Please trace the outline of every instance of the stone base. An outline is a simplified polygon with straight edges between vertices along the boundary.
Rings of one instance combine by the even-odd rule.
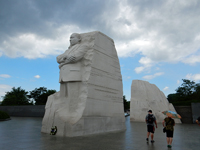
[[[63,121],[63,118],[59,116],[59,110],[60,104],[57,102],[60,100],[55,98],[59,96],[59,92],[48,97],[48,102],[47,100],[45,115],[43,119],[41,132],[50,134],[51,128],[51,127],[56,126],[57,126],[57,131],[56,135],[59,136],[72,137],[77,136],[81,136],[93,134],[109,132],[117,131],[121,131],[126,129],[125,126],[125,119],[123,115],[124,114],[119,114],[119,116],[83,116],[75,123],[69,121],[69,120],[73,120],[74,115],[66,114],[70,119],[68,120]]]
[[[121,131],[126,129],[125,124],[125,118],[122,113],[115,114],[108,116],[98,115],[100,116],[83,116],[75,123],[71,122],[75,117],[76,119],[76,114],[64,114],[70,119],[64,119],[60,116],[59,115],[59,109],[62,104],[59,103],[59,92],[56,93],[48,97],[48,100],[45,109],[46,109],[44,117],[42,123],[42,127],[41,132],[46,133],[50,133],[51,129],[51,127],[56,126],[57,126],[57,131],[56,135],[61,136],[72,137],[77,136],[81,136],[100,133],[110,132],[117,131]],[[87,100],[88,104],[87,105],[91,104],[91,100]],[[99,104],[99,108],[101,106],[100,102]],[[112,110],[113,108],[114,110],[114,104],[113,106]],[[94,105],[93,108],[95,108]]]
[[[110,132],[117,131],[122,131],[123,128],[125,131],[125,124],[120,118],[102,117],[82,117],[77,123],[73,125],[68,123],[64,123],[64,122],[58,119],[56,119],[56,120],[58,124],[54,124],[56,127],[57,125],[57,131],[56,135],[58,136],[73,137],[78,136],[82,136],[94,134]],[[50,133],[51,126],[42,126],[42,132],[45,133]]]

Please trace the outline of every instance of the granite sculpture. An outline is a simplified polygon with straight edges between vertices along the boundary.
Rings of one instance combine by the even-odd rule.
[[[57,132],[56,136],[64,136],[69,137],[78,136],[115,131],[125,130],[125,120],[123,108],[123,104],[122,79],[118,57],[113,40],[104,34],[98,31],[80,34],[75,33],[70,36],[70,47],[62,54],[57,57],[57,62],[59,63],[60,73],[59,81],[60,83],[60,91],[48,97],[48,100],[45,107],[45,114],[43,119],[41,132],[49,133],[52,126],[57,126]]]
[[[165,96],[163,92],[159,90],[159,88],[154,84],[150,84],[149,82],[140,80],[133,80],[132,82],[131,89],[131,93],[130,112],[130,120],[133,121],[144,122],[145,118],[145,116],[149,113],[146,111],[151,110],[152,110],[154,115],[155,115],[158,123],[164,121],[162,120],[166,117],[162,112],[166,110],[170,110],[176,112],[176,111],[171,103],[169,103]],[[181,123],[181,121],[176,119],[175,122],[177,123]]]

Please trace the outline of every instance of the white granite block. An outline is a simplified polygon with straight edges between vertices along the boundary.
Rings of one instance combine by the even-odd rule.
[[[130,113],[130,120],[133,121],[144,122],[145,120],[146,115],[148,114],[148,110],[152,110],[154,115],[156,116],[157,122],[162,122],[166,116],[163,114],[162,113],[163,111],[170,110],[176,112],[176,111],[171,103],[169,103],[165,96],[163,92],[159,90],[157,86],[146,81],[138,80],[134,80],[132,81],[131,90],[131,94]],[[182,122],[178,119],[175,119],[176,124],[177,123],[181,123]]]
[[[49,96],[46,106],[46,110],[42,125],[42,132],[49,133],[52,126],[57,126],[58,130],[56,135],[61,136],[69,136],[67,137],[78,136],[115,131],[125,130],[125,120],[123,106],[123,101],[122,80],[120,67],[118,58],[114,43],[112,39],[100,32],[96,31],[82,34],[71,34],[70,41],[71,44],[67,51],[57,57],[57,61],[60,65],[60,76],[59,81],[61,86],[59,92]]]

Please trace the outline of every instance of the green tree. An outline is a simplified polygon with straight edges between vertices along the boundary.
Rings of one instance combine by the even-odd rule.
[[[180,87],[177,88],[176,91],[178,95],[183,96],[191,96],[195,91],[195,85],[196,85],[194,81],[191,81],[186,79],[182,79],[183,81],[183,82]]]
[[[176,93],[172,93],[174,94],[169,94],[167,97],[168,101],[171,103],[173,103],[175,100],[176,102],[179,97]]]
[[[28,92],[23,89],[20,88],[22,87],[15,88],[14,86],[10,92],[6,92],[6,94],[3,98],[3,100],[1,104],[2,106],[11,105],[32,105],[32,104],[29,100],[27,96]]]
[[[195,91],[194,96],[198,99],[200,100],[200,83],[199,83],[195,85]]]
[[[191,105],[191,103],[193,103],[200,102],[200,83],[197,83],[197,84],[193,81],[191,81],[187,79],[183,79],[182,78],[183,82],[176,90],[176,93],[172,94],[169,94],[167,98],[169,102],[173,104],[174,105]]]
[[[124,111],[130,109],[130,101],[127,101],[125,95],[123,97],[124,110]]]
[[[35,90],[30,91],[29,95],[27,96],[33,101],[35,101],[35,105],[45,105],[47,101],[49,95],[53,94],[57,91],[55,90],[47,90],[47,88],[45,87],[42,87],[38,88],[33,89]]]

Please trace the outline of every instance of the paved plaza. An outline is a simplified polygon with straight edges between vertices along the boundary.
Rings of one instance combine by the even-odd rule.
[[[162,131],[162,124],[158,124],[158,127],[155,133],[155,143],[153,144],[149,143],[148,145],[146,142],[146,127],[145,123],[134,122],[130,122],[130,117],[126,117],[126,126],[127,130],[119,132],[108,133],[104,134],[94,135],[82,137],[75,137],[71,138],[65,137],[58,137],[47,134],[40,133],[41,127],[42,118],[24,117],[12,117],[12,120],[0,122],[0,150],[168,150],[171,148],[167,148],[167,145],[165,135]],[[195,124],[176,124],[175,128],[173,144],[171,149],[178,150],[194,150],[199,149],[200,145],[200,127]]]

